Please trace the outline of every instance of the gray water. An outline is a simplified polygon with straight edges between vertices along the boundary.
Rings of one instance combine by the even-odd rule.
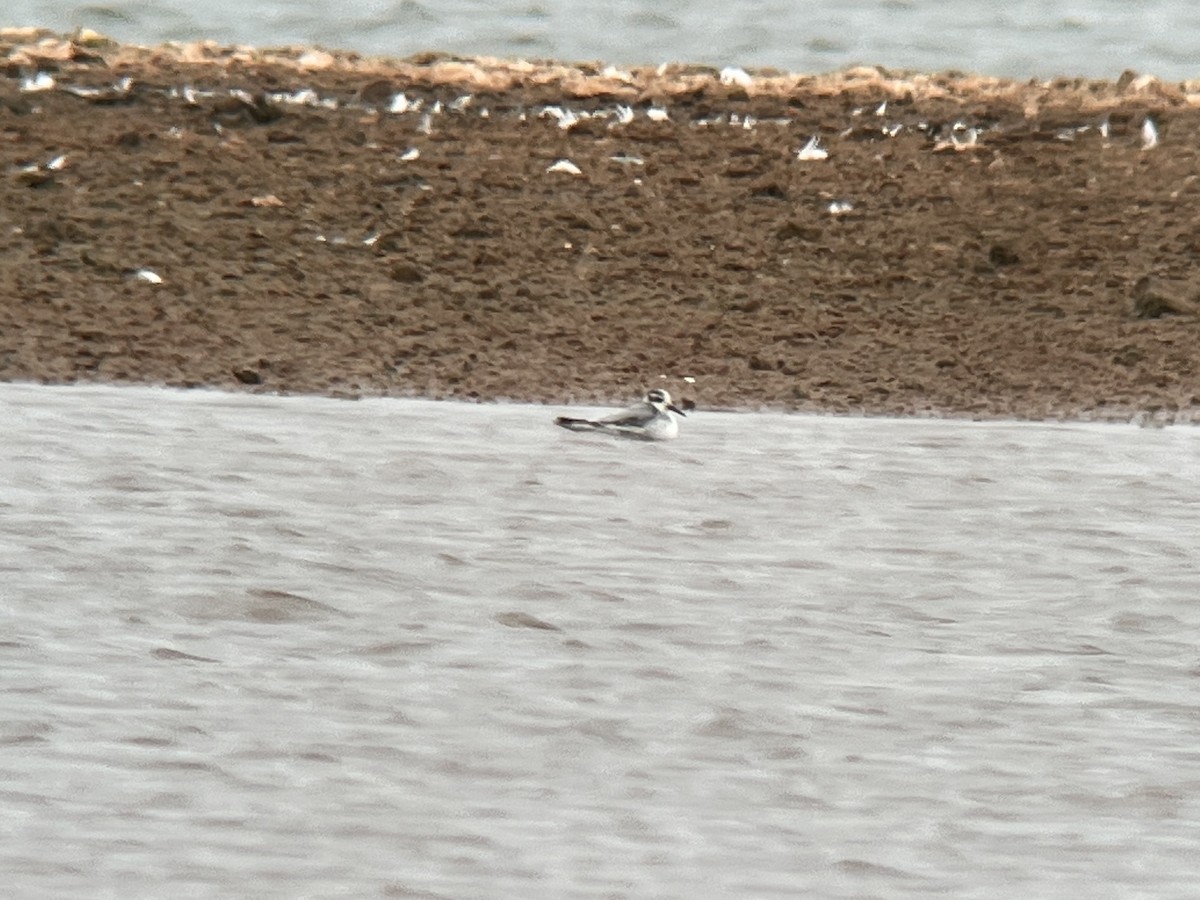
[[[581,3],[568,0],[485,2],[478,0],[378,0],[350,4],[334,0],[123,0],[53,3],[42,0],[8,0],[3,18],[8,24],[39,25],[65,31],[82,25],[130,42],[209,39],[258,45],[315,44],[399,57],[430,49],[465,54],[604,61],[625,66],[675,61],[820,72],[862,64],[935,71],[954,69],[1020,78],[1062,75],[1114,78],[1127,68],[1175,80],[1200,78],[1200,7],[1190,0],[1014,0],[816,0],[809,2],[694,0],[625,0],[613,3]]]
[[[816,897],[1194,897],[1200,837],[1200,527],[1200,430],[1084,424],[1002,424],[695,412],[674,444],[634,444],[554,429],[551,408],[390,400],[341,401],[131,388],[0,385],[0,874],[6,897]]]

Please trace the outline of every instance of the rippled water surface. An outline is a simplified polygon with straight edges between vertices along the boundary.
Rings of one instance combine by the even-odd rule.
[[[550,408],[380,400],[355,402],[145,389],[0,385],[0,803],[0,867],[9,897],[197,897],[1188,897],[1194,895],[1200,828],[1200,526],[1200,431],[1089,425],[979,424],[696,412],[673,445],[625,443],[553,429]]]
[[[395,56],[430,50],[474,54],[606,61],[623,65],[678,61],[721,65],[772,66],[799,72],[820,72],[861,64],[939,71],[954,68],[1019,78],[1064,75],[1114,78],[1126,67],[1173,79],[1200,78],[1200,14],[1192,0],[1005,0],[816,0],[797,4],[772,0],[624,0],[614,3],[583,3],[572,0],[482,2],[478,0],[369,0],[352,4],[331,0],[112,0],[105,2],[7,0],[3,24],[36,24],[65,31],[85,25],[129,42],[206,39],[271,46],[290,43],[317,44]]]

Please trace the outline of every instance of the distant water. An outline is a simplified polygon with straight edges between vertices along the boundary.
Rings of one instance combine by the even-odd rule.
[[[129,388],[0,385],[0,798],[4,897],[599,897],[1180,898],[1194,896],[1200,829],[1200,555],[1200,430],[695,413],[673,445],[631,444],[554,429],[551,408],[378,400],[355,402]]]
[[[8,0],[1,18],[10,24],[35,24],[64,31],[83,25],[124,40],[143,43],[210,38],[223,42],[259,45],[315,44],[399,57],[428,49],[467,54],[605,61],[618,64],[652,64],[675,61],[820,72],[862,63],[934,71],[953,69],[1019,78],[1064,75],[1113,78],[1128,68],[1174,80],[1200,78],[1200,7],[1190,0],[1012,0],[816,0],[812,2],[685,0],[579,3],[563,0],[488,3],[477,0],[375,0],[351,4],[332,0],[141,0],[93,3]]]

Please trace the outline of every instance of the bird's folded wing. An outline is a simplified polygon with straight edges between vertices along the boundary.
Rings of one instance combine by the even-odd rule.
[[[654,410],[643,406],[634,406],[599,420],[601,424],[615,426],[642,427],[652,420],[655,415]]]

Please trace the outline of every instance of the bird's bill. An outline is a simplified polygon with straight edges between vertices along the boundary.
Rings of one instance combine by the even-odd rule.
[[[683,417],[686,417],[686,414],[674,404],[669,404],[665,407],[669,410]]]

